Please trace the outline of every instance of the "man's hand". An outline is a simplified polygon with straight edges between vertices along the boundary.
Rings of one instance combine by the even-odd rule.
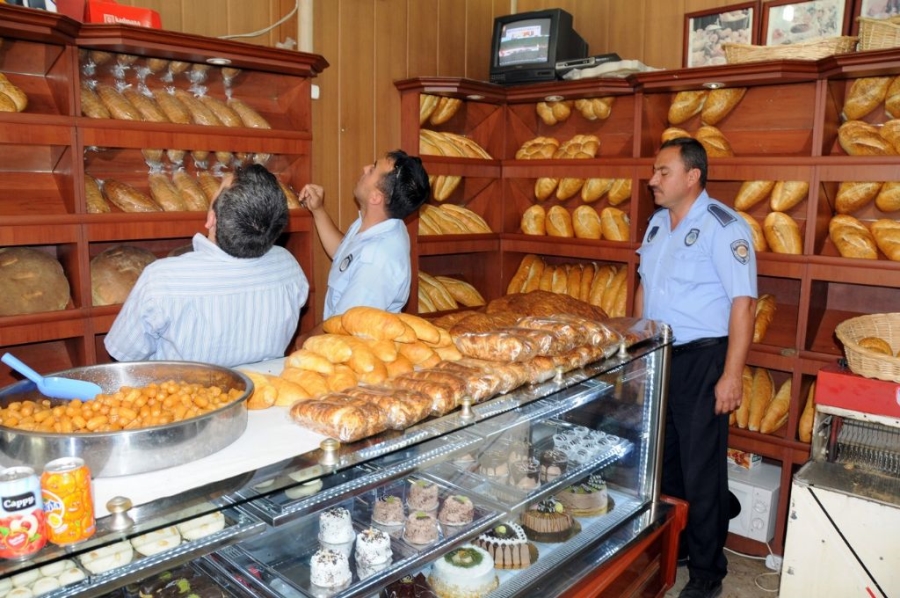
[[[740,407],[742,401],[743,385],[741,377],[730,376],[728,373],[724,373],[715,386],[715,412],[717,415],[729,413]]]
[[[324,201],[324,192],[323,187],[313,184],[307,184],[301,189],[298,200],[303,207],[311,211],[315,211],[323,207]]]

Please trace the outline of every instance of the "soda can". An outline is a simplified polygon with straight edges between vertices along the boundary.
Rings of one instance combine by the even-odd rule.
[[[0,558],[15,560],[26,560],[39,551],[47,544],[47,537],[41,493],[40,480],[32,468],[24,466],[7,468],[0,473]]]
[[[95,523],[90,472],[83,459],[75,457],[63,457],[47,463],[41,478],[41,485],[44,509],[48,532],[48,539],[51,543],[61,546],[73,544],[90,538],[95,533]]]

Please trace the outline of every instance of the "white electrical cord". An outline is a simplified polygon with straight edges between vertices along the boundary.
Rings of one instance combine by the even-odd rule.
[[[218,36],[219,39],[227,39],[248,38],[257,37],[269,32],[285,22],[298,12],[300,4],[300,0],[296,0],[294,8],[286,15],[271,25],[263,29],[253,32],[241,34],[234,34]]]
[[[776,583],[780,578],[780,570],[775,571],[760,573],[754,579],[754,585],[762,591],[769,593],[777,593],[780,588],[769,589],[760,584],[760,580],[772,576],[776,576]],[[770,545],[766,543],[767,548],[769,552],[769,556],[755,556],[739,552],[726,547],[724,550],[731,553],[746,559],[767,561],[769,557],[775,557]]]

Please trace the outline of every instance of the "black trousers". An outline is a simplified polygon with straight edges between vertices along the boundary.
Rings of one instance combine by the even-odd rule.
[[[727,574],[727,562],[723,550],[728,530],[729,500],[726,456],[728,439],[728,414],[714,415],[715,399],[714,388],[724,369],[727,342],[673,352],[667,407],[661,488],[663,493],[689,501],[689,510],[687,526],[682,536],[682,545],[688,549],[690,578],[709,580],[722,580]]]

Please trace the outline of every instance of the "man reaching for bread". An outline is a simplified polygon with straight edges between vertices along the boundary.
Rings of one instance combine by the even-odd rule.
[[[297,261],[286,249],[273,245],[287,224],[288,214],[285,197],[275,176],[261,165],[250,165],[225,178],[207,214],[208,235],[196,234],[192,239],[193,251],[174,257],[158,260],[145,268],[128,297],[105,339],[105,346],[112,357],[121,361],[152,360],[179,360],[203,362],[229,367],[283,357],[298,325],[301,307],[307,302],[309,283]]]
[[[325,251],[332,261],[324,307],[324,319],[340,314],[355,306],[369,306],[395,313],[401,311],[409,296],[411,281],[410,240],[403,219],[417,211],[429,196],[430,188],[427,174],[419,158],[398,150],[388,153],[364,168],[354,190],[354,196],[359,208],[359,216],[344,236],[324,209],[324,192],[322,186],[307,184],[299,194],[300,203],[312,213],[317,231]]]
[[[756,264],[749,226],[736,212],[706,194],[707,155],[702,145],[692,138],[678,138],[663,143],[655,161],[649,187],[659,208],[652,216],[640,250],[639,283],[635,298],[635,316],[667,322],[673,329],[674,341],[667,405],[661,492],[689,501],[688,523],[682,538],[689,560],[690,580],[679,595],[683,598],[717,597],[721,592],[728,565],[723,550],[728,530],[729,496],[726,463],[729,413],[739,407],[742,397],[742,375],[753,334],[757,291]]]

